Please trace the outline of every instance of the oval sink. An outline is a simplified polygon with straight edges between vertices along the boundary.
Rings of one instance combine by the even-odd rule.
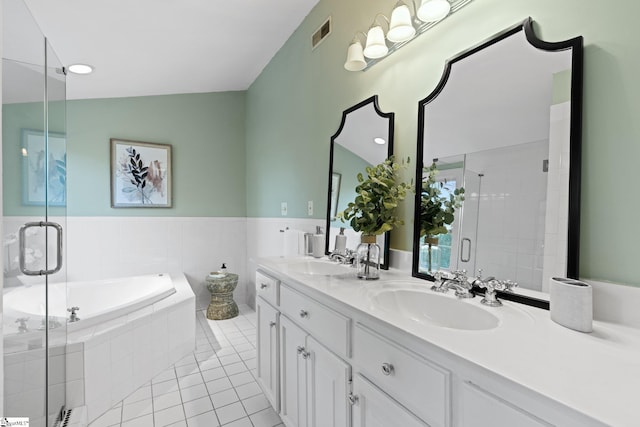
[[[499,318],[480,307],[473,305],[468,301],[455,299],[442,295],[426,291],[409,289],[384,289],[371,296],[372,303],[375,307],[418,323],[462,330],[487,330],[495,328],[499,325]]]
[[[336,276],[349,274],[352,270],[347,266],[331,262],[316,260],[306,260],[304,261],[296,262],[289,265],[288,268],[290,272],[308,275],[327,276]]]

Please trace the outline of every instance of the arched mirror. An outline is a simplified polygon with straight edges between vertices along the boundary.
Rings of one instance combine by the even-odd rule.
[[[501,297],[548,309],[548,281],[553,276],[578,278],[581,137],[582,65],[582,37],[552,44],[539,40],[534,33],[532,19],[528,19],[496,35],[489,40],[458,55],[447,62],[443,76],[436,89],[419,103],[417,182],[414,240],[413,276],[432,280],[435,271],[466,271],[467,277],[488,276],[519,283],[513,291],[500,293]],[[437,169],[435,184],[446,195],[455,188],[463,187],[465,199],[445,233],[439,235],[437,248],[426,244],[421,225],[422,182],[426,169],[434,164]]]
[[[367,166],[374,166],[380,163],[393,154],[394,113],[383,113],[379,108],[377,94],[343,111],[341,122],[337,131],[331,138],[326,231],[326,254],[334,252],[336,235],[344,228],[343,232],[347,237],[347,249],[355,250],[360,242],[360,235],[352,230],[347,222],[342,222],[337,217],[338,213],[344,211],[349,203],[355,199],[356,195],[355,189],[358,184],[357,178],[358,172],[366,175],[365,170]],[[389,261],[389,232],[378,236],[378,243],[382,249],[381,260],[381,268],[388,269]]]

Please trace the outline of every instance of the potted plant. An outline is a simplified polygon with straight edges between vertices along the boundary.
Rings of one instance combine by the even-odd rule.
[[[412,189],[413,183],[400,182],[399,173],[409,163],[409,159],[398,164],[392,156],[376,166],[366,168],[366,180],[362,173],[357,174],[358,185],[355,190],[357,195],[354,201],[349,203],[347,207],[339,216],[343,222],[348,221],[354,231],[362,233],[361,242],[357,249],[357,266],[359,278],[370,280],[379,278],[379,268],[380,248],[376,242],[376,236],[391,230],[404,223],[397,215],[397,208],[400,202],[404,200],[408,192]]]
[[[428,168],[424,168],[425,173],[423,177],[421,189],[419,222],[420,226],[420,239],[424,238],[423,243],[425,247],[428,260],[428,271],[436,270],[439,263],[437,246],[439,242],[438,236],[449,232],[447,227],[451,225],[455,218],[455,210],[461,207],[464,200],[464,187],[455,188],[453,191],[444,191],[446,181],[440,181],[436,180],[438,170],[435,162]]]

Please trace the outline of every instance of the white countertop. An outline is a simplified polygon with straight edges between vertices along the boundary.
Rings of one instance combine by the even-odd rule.
[[[465,304],[474,304],[500,318],[500,325],[494,329],[469,331],[420,324],[394,313],[380,310],[371,303],[370,294],[384,287],[431,287],[431,282],[420,280],[398,271],[381,271],[380,280],[374,281],[359,280],[355,276],[355,270],[345,267],[346,275],[337,277],[302,274],[288,269],[291,259],[277,258],[263,258],[258,261],[259,268],[291,285],[309,288],[405,331],[442,349],[456,355],[604,423],[617,427],[628,426],[640,426],[640,414],[637,409],[640,386],[640,329],[594,320],[592,333],[585,334],[565,328],[551,321],[548,311],[504,300],[502,307],[492,308],[481,305],[479,297],[460,301]]]

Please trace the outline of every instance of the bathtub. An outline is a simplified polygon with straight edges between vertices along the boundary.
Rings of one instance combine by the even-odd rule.
[[[66,324],[68,332],[72,332],[109,321],[151,305],[175,293],[174,283],[168,273],[112,279],[49,284],[49,309],[50,327],[55,329],[57,321],[61,326]],[[45,294],[44,284],[30,285],[33,279],[25,276],[18,278],[24,286],[5,292],[3,304],[5,315],[13,319],[29,317],[28,326],[30,330],[40,327],[42,320],[45,316],[44,298]],[[80,322],[67,323],[69,307],[79,307],[78,315]],[[14,320],[3,334],[19,332]]]
[[[129,278],[58,284],[49,284],[50,312],[50,365],[54,372],[63,372],[49,386],[61,389],[68,408],[85,407],[88,422],[94,420],[165,369],[193,351],[195,347],[195,297],[185,275],[156,274]],[[5,391],[5,412],[20,413],[27,401],[24,396],[39,392],[28,388],[29,384],[42,384],[30,375],[38,376],[42,360],[43,331],[39,330],[45,309],[40,303],[44,294],[44,285],[28,285],[10,289],[4,293],[4,308],[5,380],[17,386]],[[79,306],[79,322],[67,323],[69,315],[66,308],[71,306]],[[27,324],[29,331],[20,333],[12,318],[29,317]]]

